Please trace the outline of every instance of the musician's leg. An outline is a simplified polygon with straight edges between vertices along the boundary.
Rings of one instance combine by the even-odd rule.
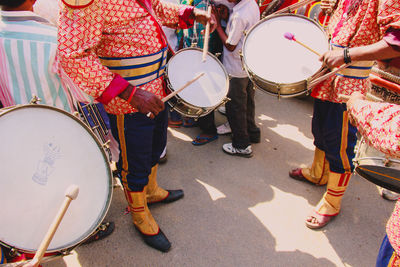
[[[307,225],[311,228],[319,228],[327,224],[331,218],[339,213],[341,205],[341,201],[345,191],[349,183],[354,167],[352,160],[354,157],[354,147],[357,141],[356,132],[356,128],[349,123],[348,116],[346,109],[345,104],[341,104],[328,102],[321,102],[326,108],[326,112],[327,116],[324,122],[324,131],[323,135],[326,158],[329,162],[330,170],[328,177],[327,191],[315,209],[314,214],[307,218]]]
[[[148,182],[148,177],[151,171],[153,159],[153,137],[155,126],[155,121],[140,113],[125,115],[110,115],[110,121],[113,134],[116,138],[120,145],[120,159],[118,163],[118,167],[121,173],[121,178],[124,188],[125,195],[129,205],[135,227],[140,232],[143,239],[148,245],[161,251],[168,251],[171,245],[163,233],[154,219],[148,208],[144,188]],[[159,152],[158,157],[162,153]]]
[[[234,148],[244,149],[250,145],[249,136],[247,130],[247,93],[246,89],[249,82],[249,78],[232,78],[230,82],[230,86],[228,96],[231,100],[226,103],[226,108],[227,116],[230,126],[232,130],[232,144]]]
[[[184,195],[183,190],[166,190],[158,186],[157,180],[158,160],[166,144],[167,139],[168,116],[166,111],[163,111],[154,119],[155,123],[152,146],[153,144],[152,155],[152,166],[148,184],[145,188],[146,196],[148,204],[159,202],[167,203],[175,201],[183,197]]]
[[[251,143],[259,143],[260,141],[260,128],[256,125],[255,120],[255,101],[254,99],[255,91],[253,82],[250,79],[249,82],[246,88],[247,94],[247,115],[246,113],[247,127],[249,138]]]
[[[297,180],[307,181],[317,185],[324,185],[328,182],[329,167],[329,163],[326,159],[324,149],[323,133],[324,125],[321,123],[326,120],[327,113],[323,105],[320,105],[321,101],[315,98],[314,105],[312,123],[312,131],[314,138],[314,143],[315,147],[314,156],[313,162],[311,167],[303,168],[297,168],[289,172],[289,176]]]

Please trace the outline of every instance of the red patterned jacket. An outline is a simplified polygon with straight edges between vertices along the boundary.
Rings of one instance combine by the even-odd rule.
[[[96,0],[87,8],[75,9],[63,6],[61,10],[60,23],[58,37],[58,54],[61,65],[73,81],[82,90],[104,104],[106,111],[112,114],[124,114],[136,112],[134,108],[121,98],[117,97],[128,85],[127,81],[101,64],[99,57],[110,58],[126,58],[147,55],[160,51],[166,44],[154,17],[163,25],[173,27],[187,28],[194,23],[189,18],[193,7],[168,3],[157,0],[144,0],[152,9],[155,16],[151,16],[147,11],[134,0]],[[155,94],[160,97],[166,96],[163,87],[163,78],[162,76],[141,86],[141,88]]]
[[[338,6],[331,18],[328,27],[329,32],[332,36],[331,42],[336,45],[343,47],[355,47],[367,45],[375,43],[381,40],[386,31],[391,27],[398,29],[400,28],[400,6],[398,0],[362,0],[358,9],[355,9],[355,14],[349,15],[346,13],[350,0],[338,0]],[[339,94],[350,95],[355,91],[359,91],[363,93],[371,86],[369,79],[359,79],[349,78],[338,75],[334,76],[322,82],[314,88],[311,95],[316,98],[338,103],[343,102],[338,96]]]

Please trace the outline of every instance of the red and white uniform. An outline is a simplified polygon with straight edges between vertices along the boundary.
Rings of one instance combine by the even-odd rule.
[[[99,57],[112,58],[126,58],[147,55],[160,51],[166,44],[154,17],[158,19],[160,24],[172,27],[188,28],[193,23],[189,18],[193,7],[168,3],[157,0],[149,0],[143,1],[155,12],[153,17],[134,0],[96,0],[86,8],[74,9],[65,6],[61,7],[61,12],[58,37],[60,62],[65,71],[78,86],[82,90],[104,104],[107,112],[113,114],[125,114],[137,111],[125,101],[117,96],[128,86],[128,82],[120,76],[112,72],[106,67],[101,64]],[[163,78],[160,77],[139,87],[160,97],[166,96],[163,88]]]
[[[338,6],[330,20],[328,28],[329,32],[332,36],[331,43],[337,45],[344,47],[354,47],[363,46],[375,43],[379,41],[390,27],[400,29],[400,6],[398,0],[362,0],[360,4],[360,8],[356,8],[356,13],[349,17],[346,12],[352,1],[339,0]],[[337,103],[343,102],[338,96],[339,94],[350,95],[354,92],[358,91],[365,94],[370,85],[369,79],[356,79],[339,76],[333,76],[316,86],[313,90],[311,95],[316,98]]]

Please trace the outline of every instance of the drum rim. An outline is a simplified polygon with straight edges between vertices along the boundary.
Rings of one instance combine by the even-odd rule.
[[[298,17],[306,20],[312,23],[320,29],[322,33],[326,34],[325,30],[315,21],[303,15],[288,13],[282,13],[278,14],[273,14],[266,17],[262,19],[254,25],[245,33],[245,37],[243,41],[243,45],[241,53],[242,55],[242,60],[243,66],[248,76],[252,79],[255,74],[251,71],[246,62],[246,52],[245,48],[249,37],[254,30],[261,24],[268,20],[284,16],[289,16]],[[267,80],[261,77],[256,75],[258,79],[266,83],[272,84],[280,88],[297,86],[308,82],[308,80],[323,69],[322,65],[321,68],[315,73],[306,79],[291,83],[275,83],[277,82]],[[281,94],[270,92],[272,95],[278,95],[282,97],[292,97],[296,96],[301,95],[309,91],[306,85],[306,89],[297,93],[291,94]],[[329,50],[329,42],[327,39],[327,50]]]
[[[71,242],[63,247],[59,247],[46,250],[46,253],[69,251],[73,249],[80,244],[85,241],[88,237],[94,233],[101,224],[107,214],[111,204],[113,192],[113,178],[111,168],[108,159],[101,143],[97,136],[92,131],[88,126],[72,114],[69,113],[61,109],[46,105],[38,104],[19,104],[17,105],[0,109],[0,118],[6,114],[16,110],[27,108],[40,108],[49,109],[66,115],[71,118],[75,121],[79,123],[92,137],[99,148],[100,151],[106,164],[106,169],[108,170],[109,184],[109,190],[106,203],[105,204],[101,214],[99,215],[98,220],[94,225],[93,229],[88,229],[81,237],[76,240]],[[38,250],[32,250],[21,248],[16,245],[9,244],[4,242],[5,241],[0,240],[0,244],[4,245],[5,247],[17,249],[19,251],[29,253],[34,253]]]
[[[217,62],[222,69],[225,75],[226,80],[225,81],[225,89],[224,87],[225,94],[225,98],[220,100],[222,101],[225,99],[228,93],[229,89],[229,75],[225,68],[219,59],[214,55],[207,51],[207,54]],[[166,70],[165,73],[166,77],[170,82],[169,77],[169,64],[177,55],[189,50],[194,50],[198,51],[203,52],[203,49],[196,47],[189,47],[181,49],[172,56],[169,60],[166,66]],[[179,93],[174,97],[181,99],[180,100],[186,104],[191,106],[192,107],[204,109],[209,110],[209,109],[213,110],[214,109],[220,105],[220,103],[216,105],[212,106],[204,106],[206,107],[200,106],[196,106],[186,101],[181,97],[180,98]],[[174,90],[171,85],[170,90],[174,91]]]

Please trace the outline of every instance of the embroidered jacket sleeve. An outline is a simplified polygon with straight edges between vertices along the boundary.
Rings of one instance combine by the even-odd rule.
[[[400,8],[399,4],[397,0],[385,0],[380,2],[378,13],[378,24],[380,25],[381,35],[384,36],[389,28],[398,29],[400,29]]]
[[[400,105],[398,105],[387,103],[379,103],[362,100],[358,100],[348,109],[355,121],[360,132],[368,142],[377,149],[392,156],[400,158]]]
[[[152,0],[152,6],[158,19],[161,21],[162,25],[168,26],[168,27],[185,29],[193,26],[194,21],[191,17],[194,7],[186,5],[180,5],[164,1],[156,0]]]

